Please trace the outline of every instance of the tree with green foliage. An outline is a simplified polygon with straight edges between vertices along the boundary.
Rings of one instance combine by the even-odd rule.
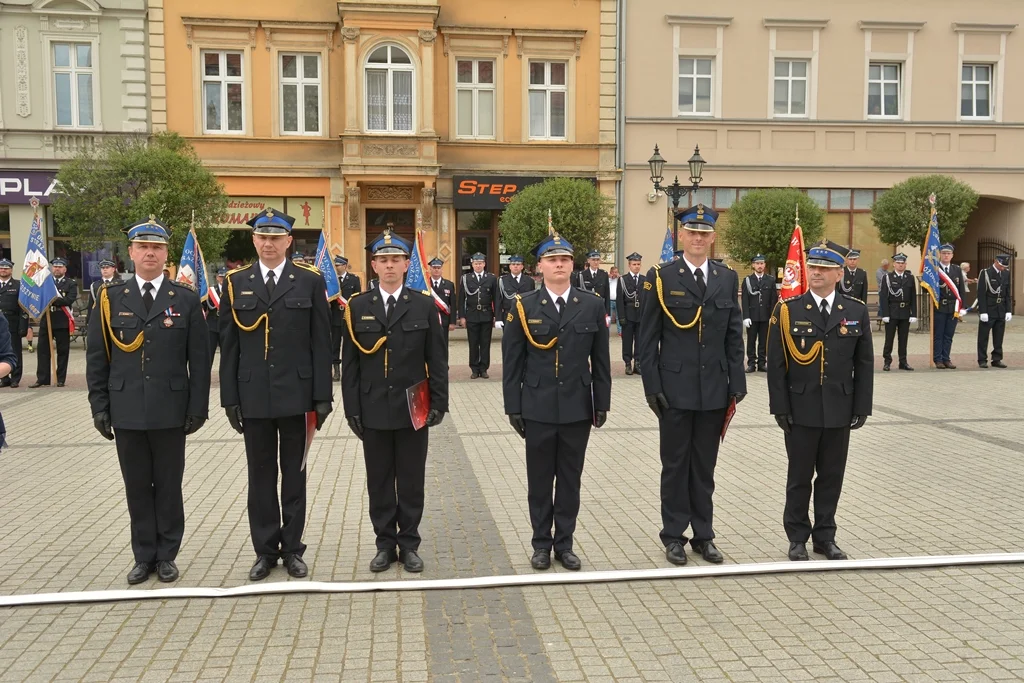
[[[821,239],[824,232],[825,213],[814,200],[796,188],[753,189],[728,210],[728,226],[721,237],[730,258],[747,264],[757,253],[765,256],[769,274],[774,271],[774,267],[785,263],[790,241],[796,222],[796,213],[799,208],[799,223],[802,228],[805,244],[808,248]]]
[[[109,241],[122,246],[126,243],[123,228],[153,215],[171,229],[169,261],[177,264],[194,215],[197,235],[206,261],[217,261],[231,231],[217,227],[226,213],[227,197],[217,179],[201,162],[190,144],[176,133],[161,133],[151,138],[140,136],[120,136],[111,138],[93,152],[87,152],[66,162],[57,173],[58,191],[54,195],[52,208],[61,233],[70,237],[73,249],[95,250]]]
[[[912,177],[894,186],[879,196],[872,210],[872,217],[882,241],[894,245],[908,244],[921,247],[926,239],[930,218],[929,194],[935,193],[941,242],[952,242],[962,235],[969,217],[977,205],[979,196],[970,186],[950,176],[936,174]]]
[[[524,189],[513,198],[501,216],[499,224],[502,242],[506,253],[522,255],[530,264],[534,260],[529,251],[548,234],[548,209],[552,214],[552,223],[557,232],[573,245],[578,261],[590,250],[606,252],[611,248],[616,230],[617,223],[612,200],[601,194],[595,184],[586,180],[563,178],[553,178]]]

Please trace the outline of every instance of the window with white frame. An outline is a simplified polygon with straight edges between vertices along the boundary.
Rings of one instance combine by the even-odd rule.
[[[993,66],[989,64],[962,64],[960,108],[961,118],[978,118],[987,119],[992,117],[992,99]]]
[[[529,86],[528,91],[530,130],[530,139],[566,139],[567,71],[567,63],[559,61],[529,61]]]
[[[411,132],[413,128],[414,78],[414,66],[410,57],[402,48],[394,45],[385,45],[375,49],[370,55],[365,68],[366,106],[366,127],[368,131],[381,132]]]
[[[868,109],[867,113],[869,117],[879,117],[898,118],[901,114],[901,81],[902,63],[881,63],[871,62],[869,66],[868,83]]]
[[[321,135],[321,58],[320,54],[298,53],[280,53],[279,58],[281,117],[281,132],[285,135]]]
[[[483,60],[457,59],[456,64],[456,137],[475,138],[493,138],[495,125],[495,93],[494,60]]]
[[[56,125],[60,127],[91,127],[95,125],[94,93],[95,73],[93,45],[89,43],[51,42],[55,114]]]
[[[244,81],[242,61],[244,57],[240,51],[202,51],[202,67],[203,125],[205,133],[244,133],[244,115],[243,94]]]
[[[713,70],[713,59],[707,58],[679,57],[678,62],[679,73],[678,78],[678,114],[683,115],[708,115],[712,114]]]
[[[796,60],[776,59],[774,67],[774,115],[781,117],[803,117],[807,115],[807,103],[809,62],[805,60]]]

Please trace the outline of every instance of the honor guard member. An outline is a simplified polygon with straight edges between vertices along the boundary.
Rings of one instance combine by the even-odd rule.
[[[213,302],[211,297],[204,304],[206,308],[206,312],[210,347],[210,365],[212,370],[214,363],[216,353],[219,347],[219,336],[220,322],[219,309]],[[215,274],[215,282],[209,285],[210,289],[216,293],[217,301],[222,301],[224,294],[224,281],[228,270],[224,267],[220,267]]]
[[[306,512],[306,474],[304,454],[307,431],[306,414],[314,411],[318,431],[332,410],[330,315],[324,278],[317,268],[284,257],[291,243],[292,217],[273,210],[265,210],[249,221],[258,258],[254,264],[230,271],[227,276],[227,295],[221,303],[221,403],[233,428],[244,436],[248,469],[248,515],[252,542],[257,558],[248,575],[252,581],[265,579],[281,557],[289,576],[303,578],[309,571],[302,558],[306,547],[302,541]],[[280,466],[280,505],[278,499],[278,462]]]
[[[162,582],[175,581],[179,574],[175,563],[185,527],[182,487],[187,436],[198,431],[208,417],[210,374],[207,328],[199,295],[189,286],[166,277],[162,272],[168,256],[168,230],[152,216],[128,229],[129,255],[135,265],[135,275],[127,281],[107,284],[97,290],[97,309],[87,330],[87,381],[94,426],[106,439],[115,441],[126,492],[135,565],[126,577],[129,584],[143,583],[154,571]]]
[[[842,293],[855,298],[866,303],[868,292],[868,281],[866,271],[858,267],[860,254],[858,250],[850,249],[846,257],[841,280],[836,284]]]
[[[105,285],[113,283],[121,283],[122,281],[116,270],[116,263],[110,259],[103,259],[99,263],[101,278],[96,280],[90,285],[87,310],[90,321],[98,299],[97,295],[100,288]]]
[[[604,300],[606,315],[610,322],[610,291],[609,276],[607,272],[599,267],[601,262],[601,253],[595,250],[588,253],[588,260],[587,267],[580,271],[577,277],[577,285],[579,289],[596,293]]]
[[[424,565],[418,554],[421,538],[417,529],[423,516],[425,476],[429,429],[413,427],[413,403],[408,391],[425,381],[430,406],[425,411],[425,427],[439,425],[448,409],[448,365],[443,333],[433,296],[404,287],[403,280],[409,266],[410,244],[386,230],[366,247],[372,257],[371,265],[380,280],[377,290],[353,297],[346,312],[347,331],[343,352],[342,389],[345,412],[350,428],[363,443],[370,517],[376,537],[377,552],[369,567],[372,572],[384,572],[398,559],[409,572],[423,572]]]
[[[572,286],[573,246],[551,229],[548,236],[533,251],[544,281],[541,289],[516,297],[513,310],[506,315],[507,326],[502,340],[504,409],[513,427],[525,441],[529,512],[533,529],[531,565],[536,569],[549,569],[551,549],[566,570],[579,570],[582,562],[573,551],[573,537],[580,505],[581,478],[591,426],[602,427],[610,407],[611,382],[608,327],[605,321],[605,304],[595,295]]]
[[[495,276],[485,271],[485,256],[478,252],[471,257],[472,270],[462,276],[459,294],[459,307],[460,323],[467,328],[469,347],[469,364],[472,372],[471,378],[489,378],[488,371],[490,363],[490,345],[496,310],[499,308],[497,282]]]
[[[622,357],[627,375],[640,374],[639,353],[639,328],[642,312],[642,307],[648,291],[643,288],[647,278],[641,273],[642,257],[639,253],[634,252],[627,256],[628,272],[619,277],[616,308],[622,329]]]
[[[304,265],[306,262],[305,255],[302,253],[297,251],[292,253],[291,259],[293,263],[295,263]]]
[[[778,294],[774,277],[765,275],[765,257],[758,253],[752,260],[753,273],[745,277],[741,289],[741,296],[743,316],[743,325],[746,330],[747,342],[746,347],[747,365],[746,372],[766,371],[766,345],[769,322],[772,311],[778,298]]]
[[[65,384],[70,347],[70,326],[73,318],[72,305],[78,298],[78,288],[75,280],[66,276],[67,260],[58,257],[51,261],[51,268],[58,295],[50,304],[48,319],[45,314],[40,320],[39,327],[40,348],[37,357],[37,371],[36,382],[28,388],[35,388],[51,385],[51,363],[48,322],[52,329],[57,358],[56,364],[57,386],[62,388]]]
[[[522,256],[512,255],[509,259],[509,273],[501,276],[498,281],[500,312],[496,317],[495,327],[499,329],[503,327],[506,316],[514,307],[516,294],[525,294],[535,290],[536,285],[532,278],[524,274],[524,260]]]
[[[16,360],[9,375],[0,380],[0,387],[8,387],[15,388],[19,386],[23,369],[23,351],[21,339],[27,335],[29,324],[27,313],[19,305],[20,281],[12,278],[13,268],[13,262],[3,257],[0,261],[0,312],[7,321],[11,339],[12,351]]]
[[[939,266],[954,285],[952,291],[944,278],[940,278],[940,287],[937,295],[938,305],[934,312],[934,336],[933,361],[936,369],[953,369],[957,367],[950,361],[951,347],[958,321],[965,314],[966,300],[965,278],[959,266],[951,263],[954,251],[952,244],[942,244],[939,250]]]
[[[676,214],[685,229],[679,234],[684,247],[682,258],[650,268],[644,286],[647,291],[640,328],[640,360],[647,403],[660,421],[662,539],[668,561],[679,566],[687,563],[685,530],[692,526],[691,546],[708,562],[721,563],[724,557],[714,544],[713,509],[714,474],[722,429],[731,400],[741,401],[747,392],[743,361],[742,319],[738,302],[739,281],[736,273],[722,264],[707,258],[715,237],[716,211],[699,204]]]
[[[984,368],[988,367],[988,339],[991,331],[993,346],[991,357],[993,367],[1002,368],[1008,367],[1002,362],[1003,354],[1002,345],[1006,323],[1010,322],[1012,317],[1012,292],[1009,267],[1010,256],[1006,254],[999,254],[991,266],[981,271],[978,280],[978,301],[977,306],[980,320],[978,338],[978,362],[980,367]]]
[[[831,560],[847,559],[835,542],[835,515],[843,483],[851,429],[860,429],[872,411],[873,361],[870,312],[864,302],[837,291],[836,284],[843,276],[844,248],[826,241],[809,249],[807,257],[809,292],[778,302],[770,322],[767,379],[771,412],[785,435],[788,466],[784,526],[789,542],[789,560],[808,560],[806,541],[813,538],[813,550]],[[808,514],[813,478],[814,520],[813,528]]]
[[[341,353],[341,345],[345,330],[344,314],[345,304],[342,299],[347,302],[351,297],[361,292],[361,283],[358,276],[348,273],[349,261],[343,256],[334,256],[334,267],[339,282],[341,299],[337,299],[330,302],[333,370],[333,381],[340,381]]]
[[[444,334],[446,353],[448,346],[449,334],[455,327],[457,316],[455,286],[453,282],[444,278],[442,274],[443,260],[436,257],[429,262],[430,276],[430,284],[435,295],[447,306],[448,312],[446,313],[438,306],[442,330]]]
[[[880,312],[885,328],[885,340],[883,349],[884,371],[890,370],[894,337],[898,334],[898,346],[899,366],[901,370],[914,371],[907,361],[907,344],[910,325],[917,322],[916,278],[906,270],[906,255],[899,253],[893,256],[894,271],[885,274],[882,279],[882,284],[879,292]]]

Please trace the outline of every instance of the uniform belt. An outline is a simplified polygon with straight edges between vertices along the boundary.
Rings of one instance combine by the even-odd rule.
[[[940,305],[948,305],[946,304],[950,302],[946,299],[943,299],[940,301]]]
[[[997,304],[1002,303],[1002,298],[997,296],[996,301]]]
[[[900,307],[903,308],[907,306],[906,302],[900,302]]]
[[[476,306],[476,310],[478,311],[482,311],[482,306],[481,304],[477,304]]]

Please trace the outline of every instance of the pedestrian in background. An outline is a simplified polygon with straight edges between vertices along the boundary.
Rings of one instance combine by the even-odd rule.
[[[622,336],[622,328],[617,305],[619,277],[619,270],[617,266],[611,266],[609,270],[609,293],[610,313],[612,321],[617,325],[617,332],[620,337]]]

